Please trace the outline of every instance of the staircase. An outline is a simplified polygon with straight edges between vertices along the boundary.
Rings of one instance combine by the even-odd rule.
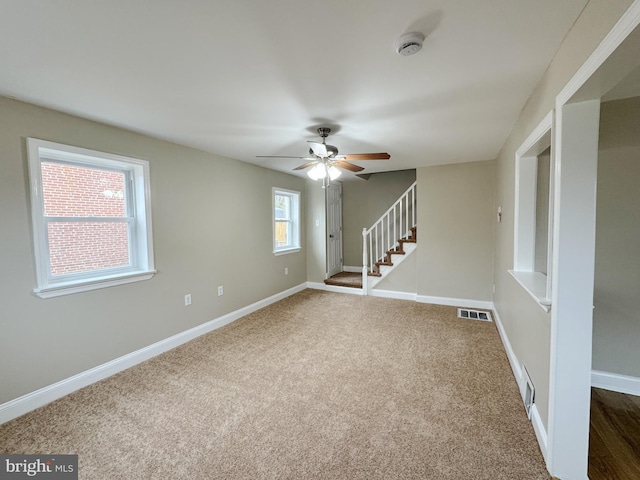
[[[371,288],[407,256],[415,250],[417,242],[416,209],[416,182],[414,182],[382,216],[369,229],[363,228],[363,262],[362,273],[342,272],[335,275],[323,282],[328,285],[362,289],[364,295],[368,295]]]
[[[363,293],[367,295],[372,287],[387,273],[406,256],[415,250],[417,243],[416,204],[417,182],[414,182],[382,216],[368,229],[363,229],[363,254],[362,283]]]
[[[384,258],[380,261],[375,262],[372,270],[367,272],[368,275],[374,277],[382,277],[381,267],[387,266],[390,267],[394,265],[392,255],[406,255],[407,253],[405,248],[405,244],[417,244],[417,227],[415,226],[410,228],[411,234],[407,237],[398,240],[398,245],[393,249],[386,251]]]

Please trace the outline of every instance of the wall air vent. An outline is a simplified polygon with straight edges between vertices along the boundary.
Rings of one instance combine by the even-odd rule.
[[[485,321],[492,322],[491,313],[487,311],[483,311],[475,310],[470,309],[458,308],[458,318]]]
[[[535,388],[532,382],[525,366],[522,364],[522,369],[525,382],[524,388],[523,399],[528,417],[531,421],[532,411],[532,407],[535,402]]]

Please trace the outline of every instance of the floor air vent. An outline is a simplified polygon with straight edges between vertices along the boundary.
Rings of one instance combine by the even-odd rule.
[[[492,322],[491,314],[488,312],[468,309],[458,308],[458,317],[460,318],[476,320]]]

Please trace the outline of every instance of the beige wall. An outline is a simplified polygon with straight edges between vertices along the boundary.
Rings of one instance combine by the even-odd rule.
[[[640,296],[640,187],[640,97],[603,103],[601,107],[600,142],[598,166],[595,284],[594,299],[593,352],[593,368],[597,370],[640,377],[640,317],[638,313],[638,300]]]
[[[515,175],[514,160],[516,150],[547,113],[553,109],[555,97],[594,50],[632,2],[632,0],[591,0],[568,34],[543,77],[540,81],[516,122],[497,158],[497,173],[496,206],[502,206],[503,220],[496,228],[494,280],[496,287],[494,303],[515,354],[520,362],[525,364],[536,388],[536,401],[543,423],[547,426],[548,408],[550,352],[550,317],[516,282],[506,271],[513,268],[514,212],[514,179]]]
[[[374,290],[384,290],[398,292],[415,294],[417,289],[417,265],[416,261],[417,257],[417,251],[414,251],[391,271],[387,274],[375,285]]]
[[[272,171],[16,101],[0,97],[0,216],[2,220],[0,243],[0,404],[126,354],[302,283],[307,280],[306,251],[275,257],[272,252],[271,188],[275,186],[302,192],[303,246],[305,238],[304,208],[306,204],[304,179]],[[31,292],[35,285],[30,219],[25,137],[31,137],[150,160],[150,169],[156,275],[152,280],[48,299],[39,299]],[[192,293],[193,305],[184,307],[184,296]],[[217,285],[224,285],[224,297],[216,296]],[[289,276],[284,276],[284,267],[289,267]]]
[[[343,182],[343,251],[344,265],[351,266],[362,266],[362,229],[371,227],[374,222],[378,220],[411,185],[416,179],[415,169],[395,172],[378,173],[374,174],[366,181],[360,179]]]
[[[474,300],[491,301],[492,293],[494,207],[495,161],[478,162],[421,168],[417,170],[418,204],[417,210],[418,238],[417,261],[417,295]]]

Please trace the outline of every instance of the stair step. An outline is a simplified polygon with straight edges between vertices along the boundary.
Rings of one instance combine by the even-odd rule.
[[[389,255],[395,254],[396,255],[404,255],[407,253],[403,251],[399,251],[391,250],[389,251],[387,251],[386,254]]]
[[[371,276],[377,277],[381,277],[382,275],[381,273],[373,272],[368,272],[368,275]]]
[[[375,265],[380,266],[393,266],[393,263],[391,262],[376,262]]]

